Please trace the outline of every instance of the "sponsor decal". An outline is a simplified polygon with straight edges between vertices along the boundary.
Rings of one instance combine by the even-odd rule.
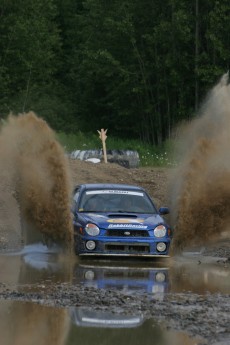
[[[134,219],[120,218],[116,218],[114,219],[108,219],[108,222],[111,223],[130,223],[128,224],[135,223],[143,223],[144,221],[145,220],[140,218]]]
[[[97,190],[93,191],[86,191],[87,196],[88,195],[93,194],[123,194],[130,195],[143,196],[143,193],[141,192],[132,191],[122,190]]]
[[[121,228],[136,229],[146,229],[149,227],[144,225],[138,224],[130,224],[132,223],[124,224],[119,223],[117,224],[109,224],[108,228]]]

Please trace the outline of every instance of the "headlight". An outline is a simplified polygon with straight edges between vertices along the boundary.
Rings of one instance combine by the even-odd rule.
[[[161,225],[158,225],[154,230],[154,236],[160,238],[160,237],[164,237],[166,235],[166,231],[167,231],[165,226]]]
[[[165,289],[164,285],[160,285],[156,284],[152,287],[152,293],[162,293],[166,290]]]
[[[95,224],[89,223],[88,223],[85,228],[85,232],[86,231],[88,235],[92,236],[96,236],[99,235],[100,231],[100,230]]]

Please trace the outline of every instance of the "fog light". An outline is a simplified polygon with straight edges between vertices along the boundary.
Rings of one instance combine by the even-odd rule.
[[[86,248],[89,250],[94,250],[96,246],[96,243],[95,242],[90,240],[91,241],[87,241],[86,244]]]
[[[166,278],[165,273],[161,272],[157,272],[155,277],[157,282],[161,282],[159,283],[165,282]]]
[[[86,271],[84,277],[85,275],[85,279],[88,280],[93,280],[95,276],[94,272],[90,270],[88,271]]]
[[[165,251],[166,249],[166,244],[162,242],[157,243],[157,247],[156,245],[158,251],[161,252]]]

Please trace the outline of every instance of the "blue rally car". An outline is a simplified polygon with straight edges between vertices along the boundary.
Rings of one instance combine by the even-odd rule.
[[[149,195],[143,188],[136,186],[121,184],[81,184],[74,189],[72,211],[73,213],[75,253],[80,256],[110,256],[167,257],[169,253],[169,249],[172,236],[172,230],[161,216],[169,213],[168,207],[162,207],[157,210]]]

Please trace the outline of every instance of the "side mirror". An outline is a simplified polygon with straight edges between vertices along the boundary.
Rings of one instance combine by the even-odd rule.
[[[170,211],[168,207],[160,207],[159,210],[159,214],[161,215],[165,215],[170,213]]]

